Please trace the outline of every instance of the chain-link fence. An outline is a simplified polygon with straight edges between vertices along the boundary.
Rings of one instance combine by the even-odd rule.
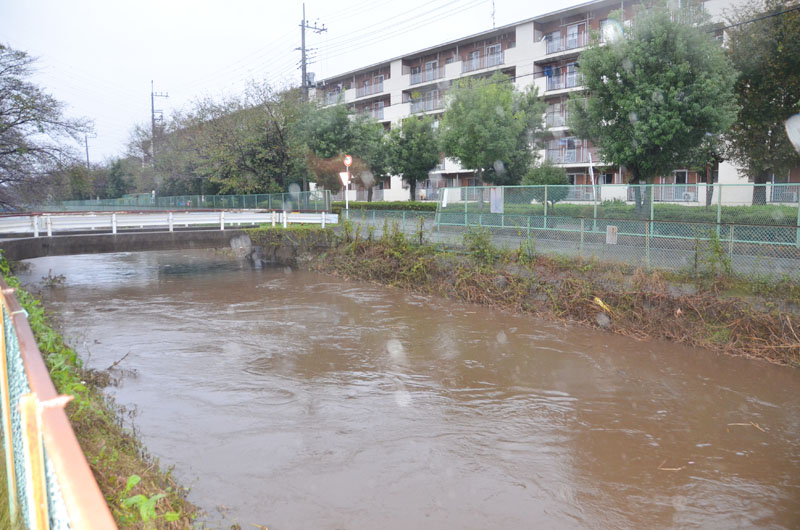
[[[132,195],[114,199],[64,201],[43,206],[45,211],[110,211],[135,210],[196,209],[265,209],[285,211],[330,211],[331,197],[329,190],[314,190],[314,191],[271,194],[229,195],[215,195],[153,196],[146,194]]]
[[[3,323],[0,335],[0,412],[8,490],[8,499],[11,517],[22,522],[25,528],[46,529],[62,529],[77,528],[98,529],[117,528],[72,430],[63,408],[66,404],[64,397],[57,395],[24,313],[5,281],[0,281],[2,316]]]
[[[437,213],[381,211],[351,212],[350,218],[365,231],[369,225],[378,235],[385,222],[396,222],[407,235],[422,233],[426,240],[451,246],[460,246],[465,232],[476,228],[488,230],[495,245],[506,249],[525,248],[538,252],[624,263],[649,268],[683,270],[695,273],[730,272],[750,278],[800,278],[800,208],[795,191],[800,185],[697,185],[691,187],[676,185],[628,186],[538,186],[451,188],[442,189]]]

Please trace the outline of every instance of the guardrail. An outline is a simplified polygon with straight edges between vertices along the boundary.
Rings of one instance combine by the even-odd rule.
[[[9,503],[12,521],[18,517],[25,527],[36,530],[54,528],[113,529],[117,527],[69,422],[64,407],[72,396],[62,396],[57,393],[24,311],[8,285],[0,278],[0,285],[3,325],[0,334],[0,397]]]
[[[13,234],[31,234],[35,237],[45,234],[51,236],[58,232],[93,231],[110,231],[113,235],[124,229],[165,229],[172,231],[177,227],[218,227],[222,231],[227,226],[258,225],[268,223],[273,226],[297,223],[309,223],[325,225],[338,222],[338,215],[321,212],[286,212],[249,210],[243,211],[129,212],[97,213],[35,214],[0,217],[0,233]]]

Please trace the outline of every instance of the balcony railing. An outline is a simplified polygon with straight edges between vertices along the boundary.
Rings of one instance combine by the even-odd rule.
[[[576,185],[568,188],[566,197],[562,200],[569,201],[595,201],[595,194],[599,202],[601,199],[601,192],[602,186],[598,185],[594,186],[590,185]]]
[[[549,127],[563,127],[567,125],[568,119],[568,114],[556,113],[549,113],[549,111],[546,115],[546,125]]]
[[[422,98],[411,100],[411,113],[416,113],[426,111],[431,111],[441,109],[443,106],[443,99],[439,97],[434,98]]]
[[[499,52],[474,58],[470,58],[462,62],[462,73],[464,73],[486,68],[502,65],[504,64],[504,52]]]
[[[590,163],[590,152],[591,154],[591,162],[599,162],[599,156],[596,150],[585,147],[581,147],[573,149],[546,149],[546,159],[556,164],[563,164],[586,163]]]
[[[325,104],[328,105],[334,105],[338,103],[339,103],[340,97],[343,95],[340,93],[335,93],[333,94],[327,94],[325,98]]]
[[[383,92],[383,81],[373,84],[360,87],[357,87],[356,92],[356,97],[358,98],[380,93]]]
[[[445,77],[445,69],[443,65],[442,67],[430,69],[426,69],[416,73],[411,73],[410,85],[413,85],[436,80],[441,79]]]
[[[652,185],[653,197],[653,201],[660,202],[697,202],[705,199],[705,194],[699,194],[699,185],[693,184],[680,184],[676,185]],[[628,201],[635,201],[635,185],[630,185],[627,190],[627,197]]]
[[[579,80],[577,72],[573,72],[569,73],[565,73],[547,76],[547,85],[546,90],[550,91],[576,87],[579,86]]]
[[[547,39],[546,44],[546,54],[551,54],[559,52],[583,47],[589,44],[588,33],[576,33],[578,34],[569,35],[551,39]]]
[[[788,203],[798,203],[798,199],[800,196],[800,185],[794,186],[771,186],[771,202]]]
[[[360,111],[360,113],[376,120],[384,120],[384,109],[385,108],[381,107],[376,109],[374,108],[366,108]]]

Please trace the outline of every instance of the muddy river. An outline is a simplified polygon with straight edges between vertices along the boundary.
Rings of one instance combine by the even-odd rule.
[[[745,528],[800,527],[800,371],[661,342],[642,342],[597,331],[551,323],[451,301],[284,268],[256,270],[244,263],[212,253],[184,251],[33,259],[22,280],[37,285],[71,341],[92,368],[106,368],[124,356],[121,384],[108,389],[120,404],[137,410],[134,422],[149,450],[191,489],[190,499],[206,511],[211,525],[266,525],[272,530],[298,529]],[[42,287],[40,280],[50,272],[66,276],[62,286]]]

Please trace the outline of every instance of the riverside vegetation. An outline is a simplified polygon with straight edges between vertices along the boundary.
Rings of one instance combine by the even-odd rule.
[[[13,276],[9,263],[0,254],[0,271],[8,285],[16,289],[15,295],[28,314],[28,319],[57,391],[75,397],[66,408],[69,419],[100,488],[116,521],[120,528],[165,529],[191,529],[198,510],[186,500],[187,490],[175,482],[170,471],[161,469],[157,461],[147,453],[135,433],[123,426],[123,420],[127,413],[103,393],[103,388],[112,382],[112,367],[102,372],[85,368],[75,351],[66,344],[62,336],[53,328],[41,303],[35,296],[19,287],[19,280]],[[0,523],[4,529],[14,527],[8,517],[7,490],[2,479],[3,489],[0,493]]]
[[[366,234],[345,220],[340,233],[327,250],[308,263],[312,269],[348,278],[367,281],[598,328],[639,339],[666,339],[723,353],[746,356],[793,366],[800,366],[800,284],[790,280],[744,280],[731,275],[725,252],[714,252],[713,244],[701,254],[696,269],[683,273],[650,272],[640,269],[585,260],[540,255],[535,252],[535,240],[524,241],[517,250],[506,251],[495,248],[487,231],[478,229],[466,233],[461,249],[450,250],[427,243],[421,225],[417,233],[409,238],[395,226],[385,224],[379,238],[370,229]],[[276,241],[282,238],[281,229],[263,228],[252,231],[255,241]]]

